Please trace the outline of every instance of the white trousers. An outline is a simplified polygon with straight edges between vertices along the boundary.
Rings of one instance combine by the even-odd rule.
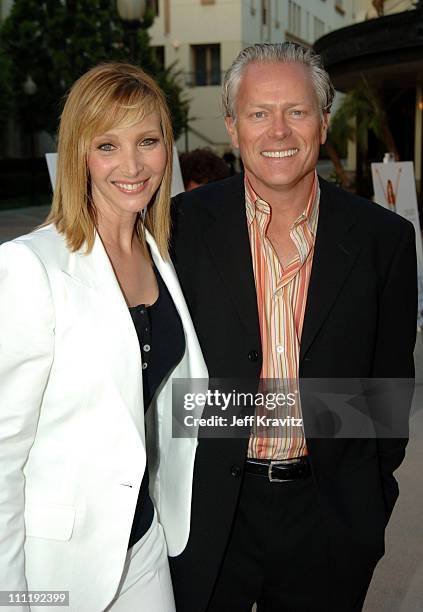
[[[175,612],[175,605],[168,561],[166,544],[162,527],[158,522],[155,513],[152,525],[144,536],[128,551],[121,580],[115,597],[106,610],[113,612]]]

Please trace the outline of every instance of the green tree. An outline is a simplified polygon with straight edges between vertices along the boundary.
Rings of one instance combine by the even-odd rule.
[[[56,131],[64,96],[76,79],[93,66],[103,61],[128,61],[129,49],[122,23],[117,13],[115,0],[15,0],[9,16],[2,25],[0,35],[1,47],[10,60],[10,80],[14,112],[16,117],[25,130],[35,131],[44,130],[53,135]],[[137,63],[157,80],[167,94],[174,123],[175,138],[179,136],[187,121],[188,105],[178,84],[174,68],[163,69],[155,59],[147,29],[152,23],[152,13],[146,15],[143,27],[138,30],[138,50]],[[36,91],[31,95],[25,93],[24,84],[30,76],[36,85]]]
[[[341,138],[347,136],[351,139],[355,139],[360,148],[365,149],[367,145],[367,135],[369,131],[373,132],[376,137],[385,145],[387,151],[392,151],[399,160],[399,152],[394,138],[390,129],[387,114],[383,103],[378,92],[367,81],[363,80],[362,86],[356,88],[347,93],[335,115],[332,120],[331,131],[332,138],[339,142]],[[355,130],[349,121],[354,118],[356,125]]]
[[[12,109],[12,92],[10,84],[10,63],[7,56],[2,51],[0,47],[0,128],[7,122],[7,117],[11,115]]]
[[[343,186],[348,186],[348,180],[340,160],[339,152],[345,149],[347,140],[356,141],[359,148],[362,152],[365,159],[367,158],[367,138],[369,132],[373,132],[377,139],[384,144],[386,150],[394,153],[396,160],[400,158],[397,145],[390,129],[386,109],[378,91],[363,77],[362,84],[347,93],[331,121],[326,148],[328,154],[334,165],[338,179]]]

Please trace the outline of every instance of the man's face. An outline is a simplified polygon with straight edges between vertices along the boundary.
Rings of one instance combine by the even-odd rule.
[[[249,64],[244,70],[238,89],[236,101],[236,120],[227,117],[226,125],[234,147],[239,147],[241,157],[253,188],[258,195],[269,202],[280,194],[294,189],[302,182],[310,184],[318,158],[320,145],[325,143],[328,123],[328,113],[321,116],[309,69],[301,64],[289,63],[263,62]]]

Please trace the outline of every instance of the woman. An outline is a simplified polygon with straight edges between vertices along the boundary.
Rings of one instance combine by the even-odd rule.
[[[196,439],[172,439],[171,378],[203,378],[208,375],[168,252],[170,191],[172,164],[172,133],[168,110],[161,90],[141,69],[125,64],[106,64],[93,69],[76,81],[66,101],[59,129],[57,181],[48,225],[0,247],[0,589],[11,591],[41,590],[69,591],[70,610],[95,612],[101,610],[171,612],[174,608],[162,523],[171,555],[178,555],[186,545],[189,529],[192,472]],[[150,406],[148,429],[156,513],[148,492],[144,412]],[[31,601],[21,598],[22,609],[31,609]]]

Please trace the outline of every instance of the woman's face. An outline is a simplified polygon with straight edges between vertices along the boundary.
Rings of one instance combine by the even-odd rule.
[[[121,217],[133,215],[146,208],[161,183],[167,160],[166,150],[160,124],[160,118],[157,111],[153,111],[141,121],[128,127],[118,127],[110,129],[94,138],[90,145],[88,157],[88,168],[91,179],[91,191],[93,203],[97,211],[106,217],[115,216]]]

